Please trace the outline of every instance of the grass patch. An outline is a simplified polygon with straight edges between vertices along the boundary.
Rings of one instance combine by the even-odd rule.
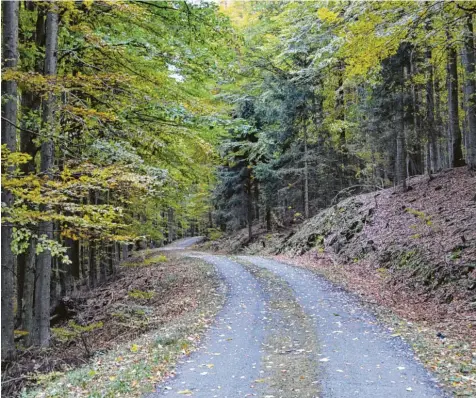
[[[155,295],[155,292],[153,291],[143,291],[136,289],[132,289],[134,290],[129,291],[128,296],[130,298],[140,300],[148,300],[152,299]]]

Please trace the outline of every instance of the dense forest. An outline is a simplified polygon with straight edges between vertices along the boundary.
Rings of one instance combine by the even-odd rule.
[[[247,227],[252,240],[252,225],[261,223],[268,231],[300,222],[348,195],[393,186],[405,192],[409,177],[463,166],[476,170],[476,89],[474,19],[476,4],[467,1],[381,2],[318,1],[314,2],[185,2],[181,1],[2,1],[2,320],[2,360],[15,357],[17,337],[22,336],[22,347],[50,345],[50,322],[61,309],[61,299],[76,290],[91,289],[114,277],[119,263],[135,249],[161,246],[179,237],[198,235],[215,236]]]
[[[221,95],[235,103],[233,117],[243,120],[243,125],[236,129],[220,148],[225,164],[219,168],[219,181],[215,193],[216,219],[221,227],[233,230],[261,220],[270,230],[275,225],[286,225],[306,219],[345,196],[399,184],[405,191],[407,178],[418,174],[432,174],[444,169],[467,165],[474,170],[476,162],[476,137],[474,20],[475,6],[470,2],[341,2],[241,3],[229,12],[241,29],[243,41],[237,56],[241,71]]]
[[[219,78],[219,65],[232,60],[232,53],[226,49],[230,25],[214,6],[195,6],[182,2],[58,2],[2,2],[3,44],[2,87],[2,357],[7,357],[14,352],[14,329],[27,332],[27,345],[48,346],[50,339],[50,314],[59,304],[60,298],[81,287],[93,287],[114,275],[118,263],[135,246],[160,245],[186,233],[202,233],[207,223],[210,202],[208,190],[214,179],[215,144],[229,122],[214,103],[213,88]]]

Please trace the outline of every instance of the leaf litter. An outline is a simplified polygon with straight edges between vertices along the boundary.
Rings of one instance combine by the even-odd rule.
[[[41,378],[39,387],[24,392],[22,397],[140,397],[147,393],[154,391],[157,383],[174,373],[174,367],[178,359],[196,349],[204,330],[209,327],[224,301],[224,286],[216,274],[213,266],[199,259],[193,258],[186,258],[169,251],[167,255],[169,261],[134,267],[123,266],[119,279],[97,290],[95,296],[97,301],[108,295],[105,291],[114,292],[115,299],[96,309],[94,319],[100,317],[105,320],[101,333],[90,337],[95,354],[86,365],[75,369],[65,367],[62,372],[57,372],[53,378]],[[134,306],[137,302],[126,302],[127,292],[132,288],[144,288],[156,290],[156,294],[153,298],[139,303],[151,310],[147,315],[147,324],[140,328],[134,328],[133,321],[128,321],[133,326],[126,329],[127,322],[118,323],[114,314],[125,303]],[[139,264],[144,258],[136,258],[131,260]],[[156,252],[151,251],[149,258]]]

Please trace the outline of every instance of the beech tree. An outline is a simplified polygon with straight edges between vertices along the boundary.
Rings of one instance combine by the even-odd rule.
[[[3,43],[2,86],[2,257],[2,357],[7,359],[15,353],[14,330],[21,336],[20,346],[48,346],[51,340],[50,325],[60,317],[63,299],[76,290],[90,289],[115,277],[119,261],[126,259],[132,250],[158,246],[187,234],[204,233],[209,228],[210,190],[214,179],[212,169],[216,159],[215,144],[228,126],[227,107],[214,98],[213,91],[219,65],[227,63],[233,55],[226,45],[232,32],[227,19],[218,13],[215,5],[181,4],[162,6],[155,2],[28,2],[2,2]]]
[[[13,308],[15,259],[12,247],[13,226],[8,222],[2,224],[1,289],[1,312],[2,358],[11,358],[14,354],[14,313]],[[19,3],[11,1],[2,3],[2,55],[3,63],[2,68],[14,70],[17,66],[18,60],[18,33]],[[15,80],[6,79],[2,83],[2,117],[1,126],[2,130],[1,143],[10,151],[14,153],[17,149],[16,127],[17,121],[17,84]],[[2,213],[5,205],[7,209],[12,207],[14,199],[13,193],[3,187],[2,192]],[[7,166],[7,172],[12,173],[12,166]]]

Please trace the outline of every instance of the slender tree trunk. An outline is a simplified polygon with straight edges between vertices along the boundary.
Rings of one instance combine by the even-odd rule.
[[[458,90],[457,52],[455,48],[450,44],[448,48],[447,76],[448,104],[448,117],[449,135],[451,139],[451,167],[457,167],[464,166],[465,164],[462,149],[462,137],[459,122]],[[447,32],[448,40],[449,42],[451,38]]]
[[[305,219],[309,219],[309,169],[308,148],[308,144],[307,127],[308,126],[304,125],[304,213]]]
[[[462,60],[466,75],[464,83],[464,90],[466,106],[466,111],[468,127],[467,134],[467,163],[470,169],[476,169],[476,88],[475,65],[474,35],[473,28],[472,14],[468,13],[466,19],[466,24],[464,34],[463,59]]]
[[[102,283],[106,282],[107,278],[107,271],[108,265],[110,261],[110,251],[109,247],[110,243],[109,242],[105,242],[103,241],[101,245],[101,249],[99,249],[99,262],[100,278],[100,282]]]
[[[21,309],[23,300],[27,302],[33,303],[33,298],[25,297],[25,292],[34,293],[34,289],[25,289],[26,270],[35,270],[35,264],[28,264],[28,261],[36,261],[35,252],[30,248],[34,244],[31,238],[28,248],[25,253],[20,254],[17,259],[17,299],[18,307]],[[23,128],[20,132],[20,152],[29,154],[32,159],[19,166],[21,171],[25,175],[36,173],[36,168],[34,159],[37,151],[37,148],[34,142],[34,136],[23,119],[21,124]],[[38,95],[24,91],[22,94],[21,106],[22,104],[22,114],[31,111],[38,111],[40,104],[40,100]],[[23,327],[23,310],[17,311],[17,321],[18,327]]]
[[[21,304],[21,316],[23,329],[28,332],[28,344],[35,344],[34,337],[35,332],[34,309],[35,303],[34,299],[35,293],[35,272],[36,252],[35,254],[36,246],[36,241],[32,239],[25,254],[25,272],[23,294]]]
[[[421,103],[420,84],[412,83],[412,94],[413,128],[414,143],[411,148],[410,153],[411,175],[422,174],[424,171],[424,167],[422,154],[421,119],[419,111]],[[414,60],[411,60],[410,65],[410,70],[413,77],[418,73]]]
[[[64,261],[59,261],[59,275],[60,293],[60,297],[64,297],[68,295],[72,290],[73,285],[72,270],[72,262],[74,261],[71,256],[72,251],[70,246],[66,246],[71,243],[66,240],[62,243],[68,248],[67,254],[71,263],[68,263]],[[72,239],[71,242],[75,242]]]
[[[404,68],[402,76],[402,85],[400,99],[400,125],[397,130],[396,143],[396,169],[397,183],[401,183],[404,191],[408,190],[407,189],[406,180],[406,162],[405,139],[405,115],[404,84],[406,77],[406,72]]]
[[[70,266],[71,273],[71,277],[75,279],[80,279],[81,275],[80,274],[80,244],[79,240],[75,240],[68,238],[65,241],[65,245],[68,249],[67,254],[71,262]]]
[[[259,183],[257,179],[255,179],[254,182],[254,217],[257,221],[258,223],[260,220],[260,215],[259,196],[260,196]]]
[[[343,81],[344,70],[344,66],[343,62],[339,62],[339,72],[338,85],[336,101],[337,119],[345,123],[345,101]],[[341,160],[344,171],[347,164],[347,154],[348,154],[346,138],[346,131],[344,127],[342,127],[339,136],[339,151],[341,154]],[[345,184],[341,184],[343,189],[344,185]]]
[[[34,338],[35,343],[41,346],[48,346],[50,341],[50,291],[52,259],[51,252],[45,248],[37,257],[35,295],[35,331]],[[48,135],[41,146],[41,151],[40,170],[42,174],[49,175],[54,165],[54,138],[55,123],[54,116],[55,97],[53,93],[49,93],[44,101],[42,120]],[[44,75],[56,75],[57,63],[58,16],[57,11],[57,4],[51,3],[47,14],[46,27],[45,68]],[[53,222],[49,221],[43,221],[39,223],[39,235],[51,240],[53,237]],[[40,210],[48,210],[44,205]]]
[[[251,241],[252,237],[253,210],[253,202],[252,204],[253,197],[252,190],[251,171],[249,168],[247,171],[247,179],[245,183],[246,205],[246,213],[248,232],[248,240]]]
[[[88,277],[89,267],[89,245],[84,240],[80,242],[80,256],[81,262],[80,260],[81,268],[81,280],[83,285],[88,285],[88,281],[89,275]]]
[[[95,241],[93,237],[89,242],[89,259],[88,264],[89,262],[89,288],[92,289],[96,287],[97,277],[97,246]]]
[[[428,146],[427,153],[429,154],[427,162],[427,172],[430,174],[437,171],[438,167],[437,152],[437,140],[434,109],[435,109],[433,76],[433,68],[431,58],[431,50],[427,50],[426,53],[427,70],[426,91],[426,117]]]
[[[122,260],[126,260],[127,259],[129,255],[128,250],[128,245],[126,244],[122,244]]]
[[[89,251],[89,262],[88,260],[89,268],[89,288],[92,289],[96,287],[97,279],[98,281],[97,274],[97,247],[96,236],[91,236],[88,243]],[[90,190],[89,200],[90,204],[97,204],[97,194],[94,190]]]
[[[20,309],[17,313],[17,319],[18,325],[30,333],[32,333],[33,323],[34,286],[35,280],[35,274],[28,275],[28,272],[35,272],[36,255],[35,251],[36,243],[32,238],[26,251],[17,257],[17,302]],[[28,118],[22,117],[22,129],[20,132],[20,152],[29,154],[32,159],[20,166],[20,170],[26,175],[36,173],[35,157],[38,149],[34,141],[35,136],[32,132],[32,127],[27,124]],[[39,111],[41,101],[40,96],[36,93],[30,92],[25,89],[22,92],[21,104],[22,108],[22,116],[27,116],[30,111],[34,115]],[[45,14],[40,6],[37,11],[37,16],[35,34],[35,42],[37,53],[45,46]],[[42,57],[37,56],[35,62],[35,70],[39,73],[43,73],[44,63]],[[33,2],[29,2],[25,5],[30,11],[34,10],[36,6]],[[24,44],[29,44],[29,39],[26,39]]]
[[[175,234],[174,221],[174,209],[169,207],[167,215],[168,223],[168,241],[169,243],[173,242],[176,238]]]
[[[269,206],[270,205],[266,205],[266,216],[265,214],[266,222],[266,229],[268,232],[271,231],[271,210]]]
[[[13,229],[11,225],[2,224],[1,243],[1,350],[2,360],[11,358],[15,355],[14,334],[14,311],[13,307],[14,297],[14,277],[15,257],[11,249]],[[2,17],[3,43],[2,54],[5,69],[15,69],[18,62],[18,29],[19,3],[11,1],[2,3]],[[1,142],[6,145],[9,150],[13,152],[17,150],[16,129],[14,125],[17,121],[17,83],[13,81],[2,81],[2,101]],[[7,207],[12,206],[14,199],[12,193],[2,189],[2,208],[4,202]]]

